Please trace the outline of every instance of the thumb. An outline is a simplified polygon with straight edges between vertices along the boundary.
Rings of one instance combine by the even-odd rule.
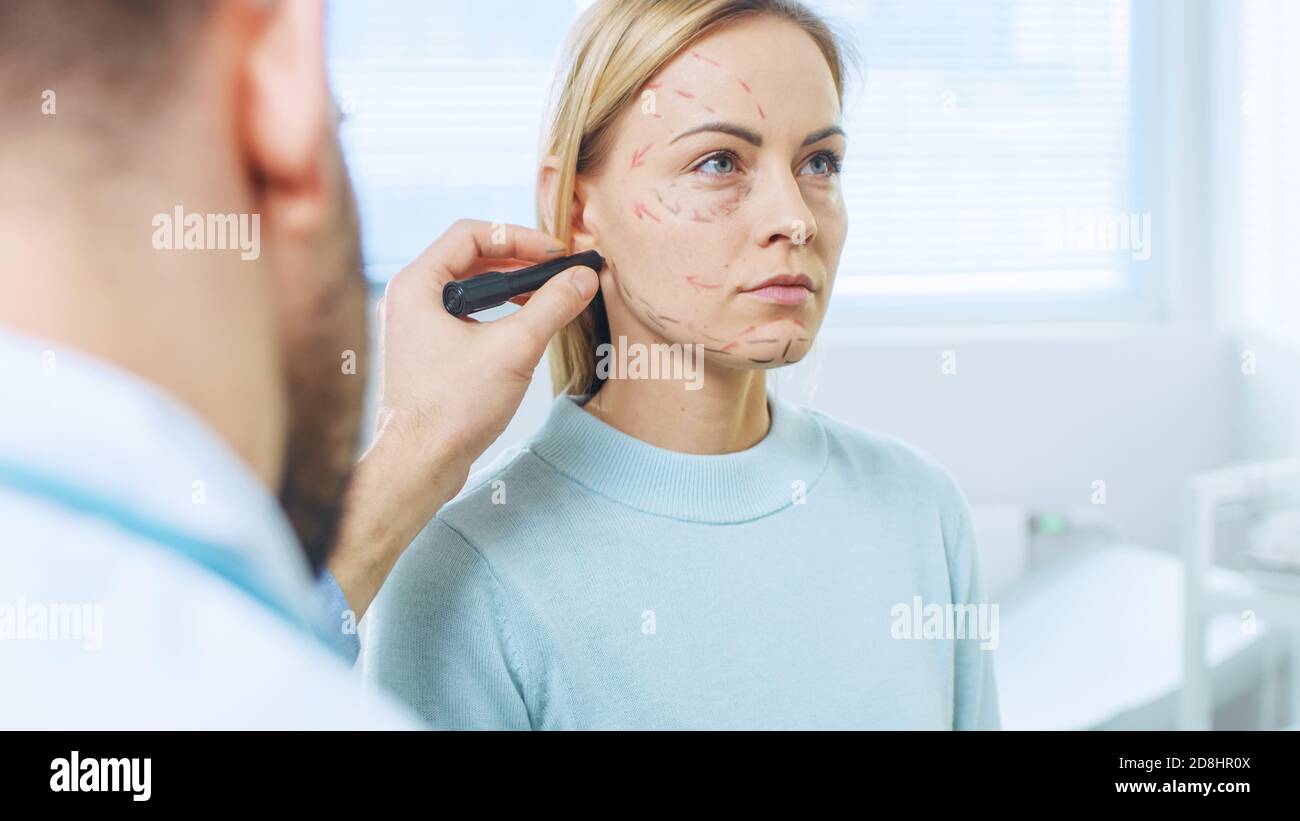
[[[530,296],[527,302],[511,315],[501,320],[504,324],[516,326],[532,343],[534,348],[540,353],[552,337],[581,313],[594,296],[598,288],[598,277],[590,267],[576,266],[555,276]]]

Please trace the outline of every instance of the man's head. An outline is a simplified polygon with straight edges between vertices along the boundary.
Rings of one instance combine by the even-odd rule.
[[[328,92],[323,51],[323,3],[316,0],[0,0],[0,175],[7,175],[11,196],[0,193],[0,212],[31,214],[51,232],[45,244],[12,228],[0,241],[27,269],[21,289],[14,273],[0,273],[0,289],[11,307],[0,307],[0,323],[102,356],[154,380],[194,406],[280,494],[314,568],[319,568],[333,540],[346,478],[355,455],[367,358],[365,294],[355,205],[335,134],[337,117]],[[259,243],[255,256],[214,243],[212,216],[256,217]],[[192,235],[186,220],[194,216],[209,227]],[[187,250],[170,247],[173,235]]]

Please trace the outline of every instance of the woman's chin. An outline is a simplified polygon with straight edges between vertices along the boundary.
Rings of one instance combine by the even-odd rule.
[[[799,329],[788,333],[775,333],[769,328],[763,338],[750,341],[743,341],[720,358],[737,367],[749,369],[767,369],[778,368],[796,363],[806,356],[812,345],[813,337]]]

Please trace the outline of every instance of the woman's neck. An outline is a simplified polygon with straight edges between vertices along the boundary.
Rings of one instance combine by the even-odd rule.
[[[770,420],[766,399],[764,371],[731,369],[705,364],[702,382],[697,390],[688,390],[686,381],[671,379],[609,379],[585,406],[586,410],[616,429],[651,445],[678,452],[694,454],[722,454],[743,451],[761,441],[768,432]]]

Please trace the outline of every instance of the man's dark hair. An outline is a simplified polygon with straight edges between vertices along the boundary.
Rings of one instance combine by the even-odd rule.
[[[0,0],[0,129],[6,119],[22,125],[22,104],[30,104],[32,115],[39,115],[43,92],[68,90],[86,103],[95,103],[100,115],[114,111],[142,113],[161,100],[183,72],[186,55],[194,45],[214,0]]]

